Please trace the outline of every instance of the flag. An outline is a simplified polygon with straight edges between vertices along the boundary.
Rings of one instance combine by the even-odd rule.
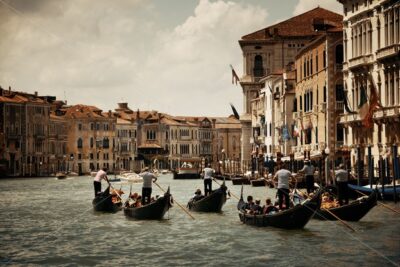
[[[230,105],[232,109],[234,116],[238,121],[240,118],[239,114],[231,102]]]
[[[363,86],[359,89],[361,90],[360,95],[360,101],[358,107],[359,111],[360,119],[364,122],[369,111],[369,106],[368,102],[367,95],[365,88]]]
[[[240,80],[234,69],[232,65],[230,65],[232,72],[232,83],[233,85],[235,82],[236,86],[239,80],[240,83]]]
[[[298,137],[300,134],[299,130],[297,126],[298,125],[292,125],[294,126],[293,129],[293,135],[292,133],[293,137]]]
[[[378,109],[379,107],[382,108],[382,106],[379,99],[378,93],[376,89],[375,85],[372,79],[372,77],[370,77],[370,99],[369,104],[368,111],[362,122],[363,125],[367,128],[372,128],[373,124],[373,119],[372,121],[374,111]]]
[[[305,138],[305,142],[307,145],[308,141],[307,134],[305,131],[302,120],[300,120],[301,124],[301,130],[304,134]]]

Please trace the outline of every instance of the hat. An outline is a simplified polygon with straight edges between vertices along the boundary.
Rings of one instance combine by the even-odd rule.
[[[254,201],[257,203],[261,202],[262,201],[258,198]]]

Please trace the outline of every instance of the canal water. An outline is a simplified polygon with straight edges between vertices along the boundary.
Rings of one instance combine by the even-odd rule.
[[[91,177],[75,177],[64,180],[57,180],[53,178],[15,179],[0,180],[0,265],[37,265],[80,266],[91,265],[136,266],[140,265],[151,266],[352,266],[395,266],[400,264],[400,215],[377,206],[359,222],[349,224],[357,230],[353,233],[338,222],[323,222],[312,219],[303,230],[283,230],[271,228],[259,228],[240,224],[236,208],[237,200],[233,197],[227,201],[221,214],[192,213],[196,219],[192,220],[176,205],[167,213],[163,221],[136,221],[125,218],[122,211],[115,214],[96,213],[92,210],[93,186]],[[171,187],[171,193],[178,202],[185,205],[197,187],[202,189],[202,180],[173,180],[171,175],[160,175],[159,183],[163,188]],[[275,190],[264,187],[245,186],[244,192],[264,200],[275,195]],[[240,186],[234,186],[227,180],[227,186],[235,196],[240,196]],[[129,184],[114,183],[115,187],[121,187],[128,194]],[[133,191],[141,191],[141,184],[133,184]],[[163,194],[156,186],[152,194]],[[387,203],[400,210],[400,204]]]

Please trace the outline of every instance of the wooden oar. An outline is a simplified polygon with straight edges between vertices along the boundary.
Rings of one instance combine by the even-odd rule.
[[[326,211],[334,217],[343,224],[350,229],[355,232],[356,230],[347,223],[334,214],[334,213],[327,209],[322,209],[322,210]]]
[[[398,210],[394,209],[387,205],[379,201],[377,201],[377,204],[394,212],[400,214],[400,212]],[[356,190],[355,191],[362,195],[367,196],[369,196],[364,193],[360,191]]]
[[[175,200],[173,201],[186,213],[194,220],[195,219],[193,215],[191,215],[189,211],[185,209],[182,205]],[[159,187],[161,191],[163,191],[165,194],[166,192],[157,182],[153,181],[153,183]]]
[[[229,193],[238,200],[240,200],[236,195],[231,192]],[[218,182],[217,181],[215,178],[213,178],[214,182],[215,182],[219,185],[221,186],[222,185]]]

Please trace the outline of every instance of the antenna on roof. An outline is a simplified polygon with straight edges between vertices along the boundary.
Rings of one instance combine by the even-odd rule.
[[[66,91],[64,89],[64,100],[66,103]]]

